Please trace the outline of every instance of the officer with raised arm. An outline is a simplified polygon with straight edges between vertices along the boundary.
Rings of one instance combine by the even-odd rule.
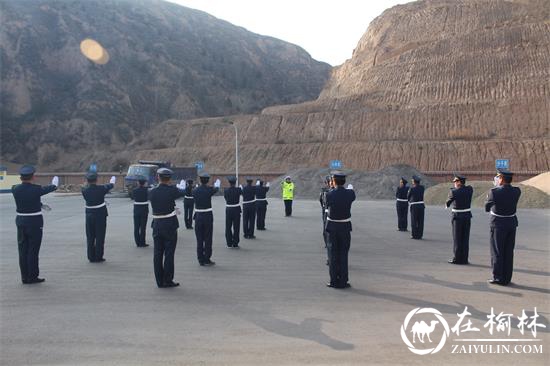
[[[176,200],[185,194],[184,190],[177,187],[171,184],[171,178],[174,172],[167,168],[161,168],[157,170],[159,185],[149,191],[149,199],[152,210],[152,223],[154,247],[154,272],[157,285],[160,288],[169,288],[179,286],[179,283],[173,282],[174,274],[174,258],[177,242],[177,232],[179,225],[177,217],[178,212],[176,206]]]
[[[91,171],[86,174],[87,186],[82,189],[82,195],[85,201],[86,230],[87,244],[87,257],[90,262],[96,263],[105,261],[104,256],[104,246],[108,213],[105,201],[105,196],[109,191],[113,189],[116,181],[116,177],[112,176],[109,184],[99,185],[97,183],[98,176],[96,172]]]
[[[266,195],[270,188],[270,184],[271,183],[267,182],[264,187],[264,181],[260,179],[256,183],[256,228],[261,231],[266,230],[265,224],[265,220],[267,209],[268,203]]]
[[[422,239],[423,235],[425,206],[423,201],[424,195],[424,186],[420,184],[421,178],[417,176],[413,176],[412,179],[413,186],[409,190],[407,196],[410,205],[411,219],[411,228],[412,234],[411,238],[417,240]]]
[[[329,265],[329,255],[328,251],[329,245],[329,234],[326,230],[327,219],[328,215],[328,209],[326,196],[329,191],[333,188],[332,178],[330,175],[326,175],[324,182],[324,186],[321,189],[319,200],[320,201],[322,218],[322,234],[324,242],[324,245],[327,250],[327,257],[326,264]]]
[[[146,185],[147,181],[147,178],[143,176],[138,176],[138,182],[139,186],[133,190],[132,194],[134,201],[133,209],[134,227],[134,239],[137,247],[147,247],[146,240],[146,230],[149,210],[148,189]]]
[[[243,233],[245,239],[255,239],[254,232],[255,221],[256,215],[256,187],[252,185],[253,179],[249,177],[246,180],[246,185],[242,188],[243,194]]]
[[[407,231],[408,221],[408,209],[409,205],[407,196],[409,188],[407,180],[403,177],[401,177],[399,184],[396,190],[396,208],[398,220],[398,231]]]
[[[195,220],[195,232],[197,243],[197,258],[200,266],[210,266],[215,265],[215,262],[211,260],[212,252],[213,226],[213,216],[211,199],[218,191],[221,185],[220,179],[215,180],[214,187],[207,186],[210,178],[210,176],[206,173],[202,173],[199,177],[201,184],[193,190],[192,194],[193,194],[195,206],[195,212],[194,216]]]
[[[453,249],[453,258],[447,261],[452,264],[469,264],[469,240],[472,214],[471,213],[471,204],[473,193],[473,188],[466,185],[466,177],[456,174],[453,179],[454,188],[451,188],[446,204],[446,208],[452,207],[452,219]]]
[[[351,184],[345,189],[346,175],[340,172],[333,173],[333,180],[335,188],[326,194],[328,212],[327,223],[327,231],[330,237],[329,244],[329,265],[330,281],[326,286],[341,289],[350,287],[348,275],[348,255],[350,247],[352,226],[351,219],[351,206],[356,197],[355,193]]]
[[[43,234],[43,223],[41,196],[45,195],[56,190],[59,183],[59,178],[54,176],[50,185],[46,186],[41,186],[33,183],[34,179],[35,167],[28,165],[23,165],[19,171],[21,184],[15,185],[11,188],[16,205],[16,220],[19,260],[19,264],[21,275],[22,284],[31,284],[44,282],[45,278],[39,278],[39,255]]]
[[[239,248],[240,234],[240,227],[241,213],[240,198],[242,194],[242,191],[240,187],[236,187],[236,177],[227,177],[230,187],[224,190],[224,198],[226,202],[226,217],[225,234],[227,247],[232,248]]]
[[[516,230],[518,223],[516,214],[518,201],[521,195],[521,190],[517,187],[512,186],[513,173],[506,171],[498,171],[495,182],[497,186],[489,192],[485,206],[485,210],[491,214],[490,223],[491,235],[490,239],[491,247],[491,257],[493,277],[488,282],[492,284],[507,285],[511,282],[513,270],[513,259],[515,243]]]
[[[184,209],[184,217],[186,229],[193,229],[192,223],[193,221],[194,199],[192,194],[194,181],[192,179],[188,179],[185,184]]]

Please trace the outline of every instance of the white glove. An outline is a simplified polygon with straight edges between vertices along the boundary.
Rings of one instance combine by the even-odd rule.
[[[116,183],[116,177],[114,176],[113,175],[110,179],[110,184],[114,184],[113,185]]]
[[[52,179],[51,184],[57,187],[58,187],[59,183],[59,178],[58,176],[54,176]]]
[[[183,180],[180,180],[179,186],[181,189],[185,188],[185,180],[181,179]]]
[[[214,183],[214,187],[216,188],[220,188],[221,187],[221,183],[220,179],[217,179]]]
[[[353,190],[354,188],[352,184],[348,184],[347,189],[349,190]]]
[[[240,184],[239,187],[242,191],[243,187],[242,184],[241,186]]]
[[[266,185],[266,187],[270,187],[270,182],[267,182]]]
[[[256,186],[259,186],[260,185],[260,181],[258,179],[256,182]]]
[[[499,180],[498,176],[495,176],[493,179],[493,185],[496,187],[498,187],[499,183],[498,185],[498,178]]]

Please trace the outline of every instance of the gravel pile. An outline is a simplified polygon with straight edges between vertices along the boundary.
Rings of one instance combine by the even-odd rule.
[[[517,185],[522,191],[518,204],[518,208],[550,208],[550,196],[544,192],[534,187],[521,184]],[[446,200],[452,184],[446,183],[442,183],[429,188],[425,193],[424,201],[428,205],[439,205],[443,206]],[[478,181],[467,181],[467,184],[473,186],[474,192],[472,203],[472,207],[484,207],[487,195],[490,190],[493,186],[492,182]]]
[[[405,176],[410,183],[412,175],[419,175],[422,179],[422,183],[427,187],[433,186],[433,182],[413,167],[406,165],[393,165],[377,171],[341,170],[347,174],[346,185],[351,182],[359,199],[395,199],[395,190],[399,183],[400,176]],[[291,171],[284,175],[270,182],[272,188],[269,193],[269,197],[281,197],[281,193],[280,184],[286,175],[290,175],[295,185],[295,198],[306,199],[317,199],[324,181],[324,177],[330,173],[329,169],[304,168]]]

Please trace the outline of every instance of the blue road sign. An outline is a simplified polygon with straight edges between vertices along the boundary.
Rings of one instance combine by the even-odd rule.
[[[204,162],[200,161],[197,161],[195,164],[196,169],[198,170],[202,170],[204,167]]]
[[[343,165],[341,161],[339,160],[331,160],[330,163],[330,168],[333,169],[342,169]]]
[[[89,172],[97,172],[97,165],[96,163],[92,163],[89,168]]]
[[[509,159],[496,159],[495,163],[496,169],[507,170],[509,170],[510,166],[509,161],[510,163]]]

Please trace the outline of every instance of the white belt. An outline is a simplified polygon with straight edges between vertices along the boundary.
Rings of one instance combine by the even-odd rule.
[[[146,205],[150,202],[147,201],[143,201],[145,202],[134,202],[134,205]]]
[[[21,213],[17,212],[15,213],[19,216],[35,216],[42,215],[42,212],[40,211],[36,212],[30,213]]]
[[[324,212],[327,213],[330,211],[327,209],[325,209]]]
[[[515,213],[511,215],[501,215],[497,214],[492,211],[490,211],[490,214],[497,217],[501,217],[506,218],[515,217],[516,215]]]
[[[256,201],[267,201],[267,198],[256,198]]]
[[[332,219],[329,217],[327,217],[327,220],[330,221],[340,223],[351,222],[351,217],[346,219],[340,220]]]
[[[192,196],[184,196],[185,199],[194,199],[194,197]]]
[[[85,208],[89,209],[93,209],[100,208],[106,206],[106,204],[104,201],[102,204],[95,206],[85,206]]]
[[[253,203],[257,200],[253,200],[249,201],[245,201],[241,202],[244,204]]]
[[[198,213],[205,212],[211,212],[212,210],[212,208],[208,208],[206,209],[195,209],[195,212],[200,212]]]
[[[226,204],[226,206],[227,208],[240,207],[240,204],[230,204],[232,205]]]
[[[406,199],[402,199],[398,198],[395,200],[402,202],[408,202],[408,200]]]
[[[411,202],[410,205],[420,204],[424,204],[424,201],[420,201],[416,202]]]
[[[453,207],[452,212],[459,213],[466,212],[470,212],[471,210],[471,208],[465,209],[454,209]]]
[[[174,211],[170,213],[165,215],[152,215],[153,219],[162,219],[172,217],[177,215],[176,211]]]

